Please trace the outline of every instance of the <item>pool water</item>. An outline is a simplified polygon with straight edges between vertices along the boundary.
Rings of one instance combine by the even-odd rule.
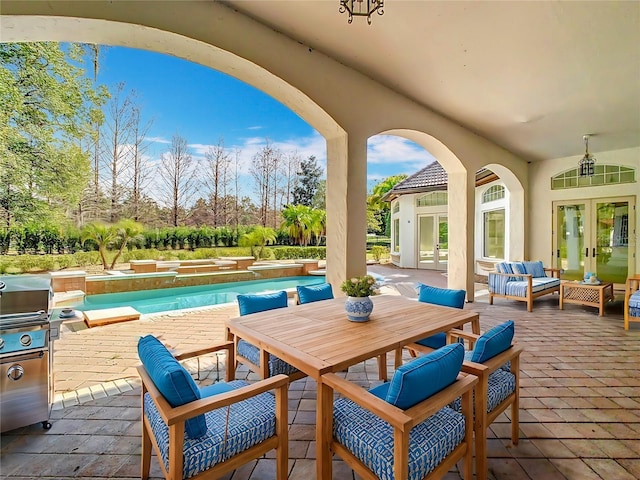
[[[237,294],[252,293],[263,293],[294,288],[298,285],[312,285],[324,283],[326,277],[318,276],[298,276],[264,280],[245,281],[199,286],[170,288],[95,295],[86,296],[83,302],[72,306],[76,309],[83,311],[131,306],[141,313],[145,314],[202,307],[235,302]]]

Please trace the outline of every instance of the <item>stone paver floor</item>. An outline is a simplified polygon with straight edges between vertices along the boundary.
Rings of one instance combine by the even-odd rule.
[[[488,429],[489,478],[516,480],[594,479],[617,480],[640,479],[640,329],[637,324],[625,333],[622,324],[622,300],[619,294],[606,308],[606,317],[598,317],[596,309],[570,305],[559,311],[557,295],[536,299],[533,313],[527,313],[525,303],[499,299],[490,307],[483,291],[486,286],[478,284],[476,301],[464,307],[479,312],[483,331],[509,318],[516,322],[516,340],[525,347],[521,362],[520,444],[511,445],[509,418],[504,414]],[[56,397],[51,416],[52,428],[46,432],[39,424],[3,433],[0,439],[0,478],[16,479],[39,478],[139,478],[140,458],[140,389],[134,366],[138,363],[135,346],[140,335],[152,333],[177,350],[196,348],[224,339],[224,319],[238,314],[236,306],[222,306],[196,312],[147,317],[137,321],[89,329],[79,324],[66,324],[62,337],[53,344]],[[304,379],[290,385],[290,479],[315,479],[315,382]],[[441,274],[379,266],[371,269],[386,276],[397,291],[409,296],[416,281],[445,287],[447,281]],[[235,480],[273,479],[275,470],[272,454],[246,465],[224,478]],[[206,384],[216,380],[225,357],[210,356],[187,366]],[[374,359],[350,368],[347,377],[367,387],[379,382]],[[338,459],[334,463],[334,479],[354,479],[354,474]],[[152,478],[161,478],[155,457],[152,461]],[[241,367],[237,377],[253,377]],[[445,478],[461,478],[455,468]],[[388,367],[392,372],[391,354]]]

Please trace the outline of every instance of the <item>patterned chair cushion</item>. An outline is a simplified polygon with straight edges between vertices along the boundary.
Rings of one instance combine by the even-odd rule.
[[[274,309],[286,307],[288,306],[288,300],[286,290],[268,294],[243,294],[237,295],[237,299],[241,316]]]
[[[511,345],[513,339],[515,327],[514,326],[514,321],[510,320],[494,327],[479,337],[475,344],[471,358],[472,362],[481,363],[490,359],[508,349]]]
[[[138,341],[138,355],[147,372],[155,385],[163,396],[172,407],[177,407],[201,398],[200,391],[191,376],[158,339],[152,335],[147,335]],[[188,435],[194,438],[204,435],[206,428],[205,415],[199,415],[186,422],[185,429]]]
[[[501,368],[489,375],[488,382],[487,413],[492,411],[514,391],[516,386],[515,381],[515,375]],[[449,406],[460,413],[462,411],[460,398],[458,398]],[[475,389],[474,391],[474,398],[475,396]]]
[[[629,297],[629,315],[633,317],[640,317],[640,290],[638,290]]]
[[[392,379],[385,400],[389,403],[401,409],[406,409],[413,406],[452,384],[456,379],[460,371],[464,355],[464,347],[458,343],[454,343],[443,347],[431,353],[422,356],[401,366],[396,370]]]
[[[535,293],[549,289],[559,287],[561,279],[549,277],[543,277],[541,278],[532,278],[532,287],[533,293]],[[528,281],[508,281],[505,285],[505,294],[513,296],[526,297],[528,286]]]
[[[308,286],[296,286],[299,302],[300,304],[304,304],[317,301],[333,299],[334,297],[331,284],[325,282],[324,284]]]
[[[280,374],[290,375],[299,371],[299,370],[292,366],[275,355],[269,354],[269,376]],[[237,345],[237,353],[251,362],[260,367],[260,350],[252,344],[244,340],[240,339]]]
[[[206,421],[206,430],[203,436],[195,439],[186,434],[184,444],[184,470],[183,479],[189,478],[273,436],[275,432],[275,396],[268,392],[231,405],[227,408],[220,408],[204,414]],[[168,470],[169,432],[149,394],[144,395],[144,412],[150,423],[154,435],[158,443],[164,465]],[[226,384],[235,389],[245,386],[246,382],[236,380]]]
[[[374,414],[346,398],[342,397],[335,400],[334,407],[333,437],[348,449],[358,458],[381,480],[394,480],[394,471],[393,428]],[[435,414],[413,428],[410,433],[409,450],[408,479],[413,480],[422,479],[439,465],[442,461],[464,438],[465,421],[463,415],[445,406]]]

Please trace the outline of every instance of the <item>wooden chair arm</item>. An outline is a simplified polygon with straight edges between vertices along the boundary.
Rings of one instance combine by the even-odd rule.
[[[460,374],[453,384],[416,405],[406,410],[394,406],[370,393],[361,387],[332,373],[322,375],[322,381],[339,393],[366,409],[370,411],[394,427],[402,431],[407,431],[423,421],[457,398],[472,390],[478,380],[477,376]]]
[[[197,350],[193,350],[184,352],[175,353],[174,356],[179,361],[203,355],[211,353],[222,350],[227,350],[228,355],[232,354],[234,350],[234,342],[229,341],[218,344],[212,345],[208,347],[202,348]]]
[[[451,336],[457,338],[462,338],[471,342],[475,342],[479,339],[481,335],[468,332],[458,329],[452,329],[447,332],[447,337]],[[446,342],[449,343],[451,342]]]
[[[234,390],[193,401],[178,407],[172,407],[162,395],[146,372],[144,366],[139,365],[137,369],[145,388],[154,402],[165,424],[169,426],[175,424],[216,409],[226,407],[270,390],[279,389],[284,397],[280,396],[286,403],[289,380],[288,376],[280,374]]]
[[[546,272],[550,272],[554,275],[551,275],[556,278],[560,278],[560,274],[562,273],[562,269],[550,267],[543,267],[543,270]]]
[[[463,361],[462,371],[474,375],[481,377],[489,375],[500,368],[503,365],[509,361],[513,361],[519,358],[520,355],[524,349],[521,345],[513,344],[510,348],[483,363],[479,363],[468,361]]]

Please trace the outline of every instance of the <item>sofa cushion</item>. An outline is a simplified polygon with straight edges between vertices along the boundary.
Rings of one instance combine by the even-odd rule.
[[[138,341],[138,355],[147,372],[155,385],[163,396],[172,407],[177,407],[201,398],[201,393],[190,374],[186,370],[157,338],[152,335],[147,335]],[[207,426],[204,415],[199,415],[186,421],[185,430],[189,437],[196,438],[205,434]]]
[[[629,298],[629,315],[633,317],[640,317],[640,289],[632,294]]]
[[[288,302],[286,290],[277,292],[266,294],[241,294],[237,296],[237,299],[241,316],[279,308],[288,307]]]
[[[560,279],[551,277],[544,277],[540,278],[532,278],[532,289],[534,294],[546,290],[554,291],[559,289],[560,283]],[[509,281],[504,286],[505,290],[505,294],[513,296],[526,297],[528,286],[528,281]]]
[[[455,381],[462,365],[464,354],[463,344],[455,343],[443,347],[429,354],[420,357],[398,368],[393,375],[385,401],[401,409],[407,409],[413,406],[445,388]]]
[[[435,287],[423,284],[419,284],[419,301],[436,305],[452,307],[463,309],[464,305],[466,291],[462,290],[448,289]]]
[[[471,358],[472,362],[481,363],[490,359],[508,349],[511,345],[514,334],[514,322],[510,320],[491,329],[479,337],[475,344]]]
[[[533,278],[542,278],[546,277],[546,275],[542,261],[527,261],[523,262],[526,273],[531,274]]]
[[[275,397],[269,391],[237,403],[232,404],[227,408],[221,408],[205,413],[207,428],[204,435],[199,438],[184,437],[184,467],[183,478],[190,478],[243,451],[262,442],[275,434]],[[169,440],[169,431],[148,392],[144,397],[144,413],[149,421],[154,435],[157,441],[163,463],[168,470]],[[248,385],[247,382],[236,380],[224,384],[234,390]]]
[[[324,284],[307,286],[296,286],[299,302],[300,304],[304,304],[317,301],[333,299],[334,297],[331,284],[325,282]]]

